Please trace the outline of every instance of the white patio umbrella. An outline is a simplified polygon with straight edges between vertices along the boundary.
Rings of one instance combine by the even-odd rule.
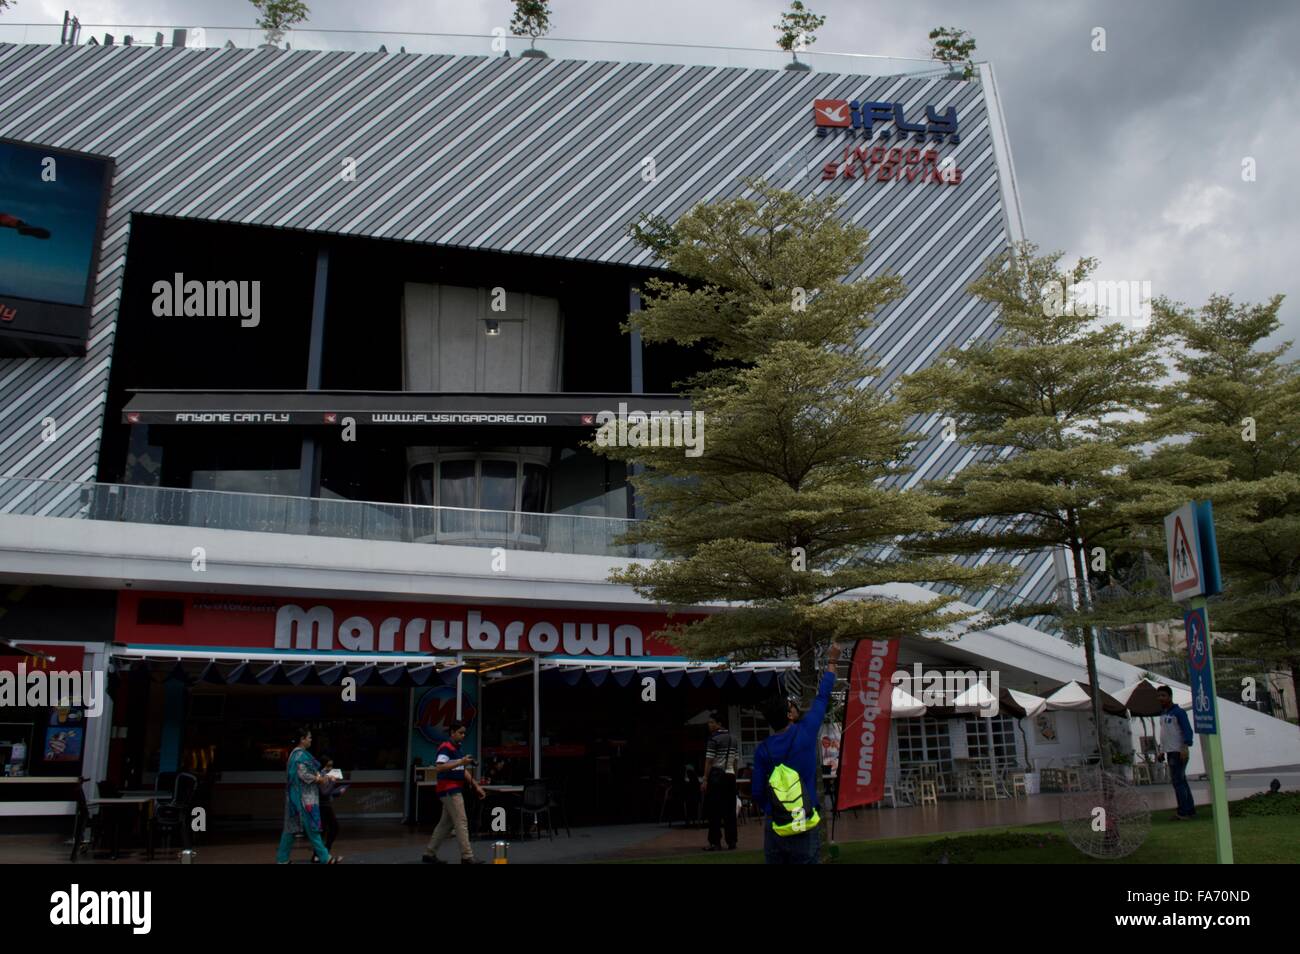
[[[1145,678],[1131,685],[1127,686],[1115,693],[1116,699],[1126,707],[1133,716],[1155,716],[1161,712],[1154,698],[1159,685]],[[1192,697],[1188,690],[1177,687],[1170,687],[1173,692],[1174,704],[1184,709],[1192,709]]]
[[[1023,717],[1035,717],[1047,707],[1047,700],[1034,694],[1010,689],[1003,689],[1001,694],[1005,696],[1009,702],[1023,711]]]
[[[898,687],[894,685],[891,696],[891,718],[915,718],[925,715],[927,707],[914,697]]]
[[[959,713],[976,713],[984,718],[991,718],[999,714],[999,699],[980,681],[976,681],[955,699],[953,705],[955,710]]]
[[[1024,745],[1027,770],[1033,771],[1033,764],[1028,759],[1029,744],[1023,721],[1036,716],[1047,708],[1047,699],[1031,693],[1006,688],[1002,688],[999,694],[1000,712],[1015,717]]]
[[[1091,709],[1092,703],[1088,688],[1075,680],[1064,684],[1046,698],[1046,709],[1051,710],[1086,711]],[[1125,706],[1103,690],[1100,694],[1103,711],[1110,714],[1121,715],[1126,714]]]

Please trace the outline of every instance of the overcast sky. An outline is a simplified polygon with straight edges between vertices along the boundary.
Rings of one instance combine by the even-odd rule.
[[[1286,170],[1300,162],[1300,61],[1291,45],[1300,32],[1300,4],[1292,0],[919,0],[887,5],[850,0],[806,0],[808,6],[829,18],[813,50],[928,56],[928,30],[941,24],[966,28],[978,41],[977,59],[993,62],[1005,107],[1028,236],[1043,247],[1100,259],[1100,279],[1151,281],[1153,293],[1199,305],[1211,291],[1231,292],[1238,300],[1258,300],[1280,291],[1289,296],[1282,313],[1287,337],[1300,339],[1300,180]],[[552,36],[771,48],[783,0],[552,0]],[[482,33],[509,23],[509,0],[307,0],[313,14],[305,28]],[[83,22],[208,26],[251,25],[256,13],[245,0],[20,0],[2,16],[9,22],[58,22],[69,5]],[[1243,181],[1242,165],[1247,156],[1255,160],[1256,181]],[[1105,28],[1106,52],[1093,52],[1093,30]]]

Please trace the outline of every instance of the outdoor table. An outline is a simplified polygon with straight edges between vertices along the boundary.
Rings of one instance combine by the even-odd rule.
[[[122,821],[121,814],[126,814],[125,810],[129,808],[144,816],[145,824],[151,819],[154,795],[144,796],[136,795],[111,798],[102,798],[88,799],[86,803],[88,807],[99,806],[101,810],[101,816],[113,815],[112,836],[112,845],[109,857],[116,861],[120,856],[120,836]],[[151,861],[153,857],[152,846],[150,842],[146,850],[146,858]]]

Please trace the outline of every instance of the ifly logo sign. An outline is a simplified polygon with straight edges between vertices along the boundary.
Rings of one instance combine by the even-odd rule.
[[[934,105],[925,106],[925,122],[911,122],[907,118],[904,104],[893,102],[861,102],[857,100],[829,99],[816,99],[813,103],[813,112],[818,136],[824,137],[837,132],[843,135],[885,139],[893,137],[922,141],[960,143],[957,108],[951,105],[940,114]]]

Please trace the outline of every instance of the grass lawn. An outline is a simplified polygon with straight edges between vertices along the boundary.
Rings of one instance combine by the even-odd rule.
[[[1215,839],[1210,806],[1200,806],[1198,819],[1186,822],[1174,821],[1171,810],[1154,812],[1149,836],[1136,852],[1117,862],[1104,862],[1084,855],[1068,842],[1058,822],[1011,828],[992,828],[968,833],[931,835],[841,844],[838,863],[883,864],[913,864],[934,863],[940,850],[946,850],[952,863],[1009,864],[1194,864],[1215,862]],[[1300,863],[1300,815],[1232,817],[1231,824],[1235,863]],[[724,852],[695,854],[647,860],[643,863],[732,864],[762,864],[762,852]],[[948,844],[936,848],[936,843],[946,840]]]

